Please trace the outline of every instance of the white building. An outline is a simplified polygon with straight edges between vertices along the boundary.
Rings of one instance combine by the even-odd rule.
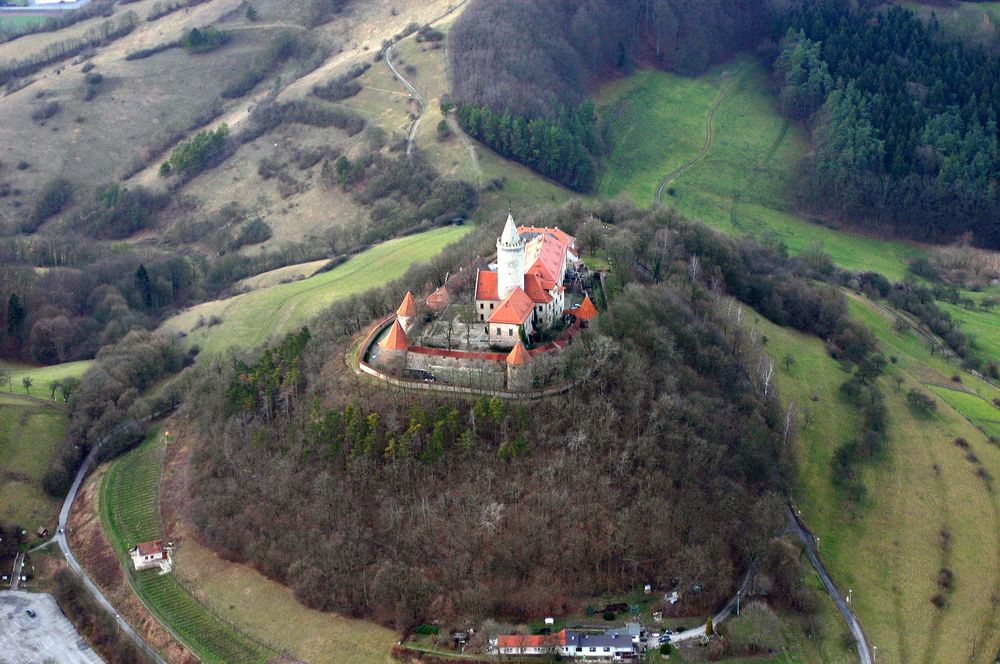
[[[164,546],[161,540],[153,541],[139,544],[128,551],[136,571],[140,571],[146,569],[154,567],[159,567],[163,573],[171,572],[172,566],[171,554],[173,547],[170,545]]]
[[[477,276],[474,308],[478,321],[484,323],[491,344],[503,347],[513,347],[522,334],[529,335],[536,329],[552,324],[560,318],[565,308],[565,290],[562,285],[566,270],[576,258],[571,252],[576,239],[557,228],[515,226],[513,216],[509,215],[502,233],[497,241],[497,271],[481,270]]]

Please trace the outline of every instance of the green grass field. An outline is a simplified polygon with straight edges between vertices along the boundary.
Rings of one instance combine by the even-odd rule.
[[[966,391],[938,385],[929,385],[928,388],[988,435],[1000,441],[1000,408],[975,394]]]
[[[28,395],[49,399],[53,395],[50,386],[52,382],[60,381],[66,378],[81,378],[91,364],[91,359],[48,366],[36,367],[23,364],[0,361],[0,371],[8,372],[10,379],[10,392],[14,394],[26,394],[23,384],[23,377],[30,377],[33,383]],[[0,384],[0,390],[4,391],[8,390],[8,384]],[[58,390],[55,394],[55,400],[63,401]]]
[[[20,33],[44,22],[46,17],[43,15],[33,14],[35,15],[0,15],[0,32]]]
[[[977,459],[995,476],[1000,470],[1000,452],[966,419],[971,410],[956,411],[947,400],[938,400],[938,414],[931,420],[916,419],[905,404],[905,392],[912,388],[930,392],[924,381],[944,383],[954,367],[939,356],[931,357],[924,343],[912,330],[899,335],[892,330],[893,314],[861,298],[850,298],[850,313],[876,331],[887,355],[897,357],[881,384],[890,410],[890,458],[871,465],[863,472],[870,497],[855,519],[844,510],[842,498],[830,480],[830,461],[837,445],[858,435],[857,414],[838,396],[838,387],[848,376],[828,355],[820,340],[757,319],[761,332],[768,337],[767,352],[777,360],[791,354],[797,360],[789,372],[782,363],[778,371],[778,384],[784,403],[794,402],[799,430],[800,483],[793,497],[806,522],[820,538],[820,552],[841,590],[853,589],[855,608],[882,662],[990,662],[998,647],[998,612],[990,597],[1000,589],[1000,562],[996,554],[1000,540],[1000,505],[994,492],[975,473],[977,467],[952,440],[965,437]],[[956,585],[943,609],[936,609],[929,600],[937,591],[937,572],[946,567],[955,574]],[[969,389],[996,390],[985,383],[972,385],[974,378],[962,378]],[[943,546],[941,532],[948,532],[949,546]]]
[[[1000,310],[994,309],[989,310],[983,309],[968,310],[946,302],[939,301],[938,306],[948,312],[959,325],[963,331],[972,336],[977,344],[990,359],[1000,362]]]
[[[812,223],[793,214],[787,189],[794,176],[794,169],[809,148],[805,131],[779,115],[765,66],[749,58],[741,58],[693,79],[656,71],[644,71],[599,91],[595,98],[602,120],[613,120],[610,132],[611,152],[599,191],[603,196],[628,195],[641,205],[651,205],[658,182],[667,174],[696,156],[705,142],[706,116],[724,85],[728,89],[713,117],[713,142],[706,156],[672,183],[663,204],[673,206],[683,214],[731,234],[784,242],[793,253],[818,244],[846,269],[875,270],[897,281],[904,276],[907,262],[924,251],[916,245],[850,234]]]
[[[144,443],[115,461],[102,482],[100,500],[101,520],[123,564],[130,570],[127,554],[128,549],[138,543],[162,537],[158,506],[159,478],[164,439],[158,431],[154,431]],[[156,616],[173,631],[204,662],[267,662],[275,653],[245,636],[211,613],[180,585],[172,574],[162,575],[156,569],[135,573],[130,571],[129,576],[134,589]]]
[[[203,351],[218,352],[230,347],[254,348],[272,338],[307,323],[326,307],[340,299],[384,284],[403,275],[412,264],[430,259],[448,244],[468,233],[472,227],[467,226],[451,226],[388,241],[358,255],[331,271],[302,280],[253,291],[224,300],[209,302],[192,308],[164,322],[164,328],[186,332],[190,343],[199,345]],[[219,325],[197,327],[199,319],[207,320],[218,315],[222,321]]]
[[[20,525],[32,534],[40,527],[53,528],[61,501],[46,494],[42,487],[42,479],[50,461],[66,434],[68,419],[63,409],[43,400],[14,395],[0,394],[0,513],[3,521]]]

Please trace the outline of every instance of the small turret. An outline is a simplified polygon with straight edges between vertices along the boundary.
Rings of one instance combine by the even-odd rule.
[[[507,370],[507,381],[508,389],[512,391],[527,391],[532,387],[533,377],[533,370],[531,362],[531,356],[521,341],[519,339],[516,344],[506,358]]]
[[[400,306],[397,310],[397,319],[404,331],[409,331],[414,317],[416,314],[416,310],[414,298],[411,292],[408,290]]]

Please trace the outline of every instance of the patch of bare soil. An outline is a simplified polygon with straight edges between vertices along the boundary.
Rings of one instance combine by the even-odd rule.
[[[199,660],[170,634],[151,614],[130,587],[117,557],[101,526],[99,514],[99,490],[101,479],[106,471],[106,465],[90,476],[81,488],[69,517],[67,532],[71,548],[92,579],[134,629],[170,662],[178,664],[196,664]]]

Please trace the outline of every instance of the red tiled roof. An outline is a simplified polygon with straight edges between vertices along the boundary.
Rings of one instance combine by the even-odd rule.
[[[564,259],[568,245],[551,233],[543,233],[533,238],[526,244],[525,253],[526,274],[534,274],[542,279],[544,287],[548,289],[562,282],[562,272]]]
[[[590,320],[598,316],[598,312],[590,299],[588,294],[579,308],[572,313],[582,320]]]
[[[476,300],[498,300],[498,273],[487,270],[481,270],[478,274],[476,288]]]
[[[139,555],[143,556],[156,555],[161,555],[163,551],[162,539],[138,544],[136,548]]]
[[[507,363],[511,365],[518,366],[522,365],[530,361],[531,357],[524,345],[519,339],[516,344],[506,359]]]
[[[536,276],[532,274],[526,274],[524,278],[524,290],[529,297],[537,304],[546,304],[552,301],[553,297],[548,294],[542,284],[541,280]]]
[[[387,335],[381,343],[382,349],[391,351],[402,350],[408,349],[409,341],[405,332],[397,319],[393,323],[392,327]]]
[[[450,300],[450,294],[446,285],[442,285],[426,298],[425,302],[432,311],[439,313],[446,307]]]
[[[488,319],[489,323],[512,324],[522,325],[532,313],[534,306],[532,299],[520,287],[515,287],[500,303]]]
[[[566,645],[566,637],[565,630],[562,630],[556,634],[546,635],[503,635],[498,637],[497,642],[497,646],[501,648],[526,648],[557,647]]]
[[[400,306],[396,312],[398,316],[407,317],[407,318],[412,317],[416,314],[416,311],[413,294],[408,290]]]
[[[571,236],[564,231],[556,227],[551,228],[545,227],[519,226],[517,230],[519,234],[546,234],[552,236],[566,247],[571,246],[575,241],[575,237]]]

